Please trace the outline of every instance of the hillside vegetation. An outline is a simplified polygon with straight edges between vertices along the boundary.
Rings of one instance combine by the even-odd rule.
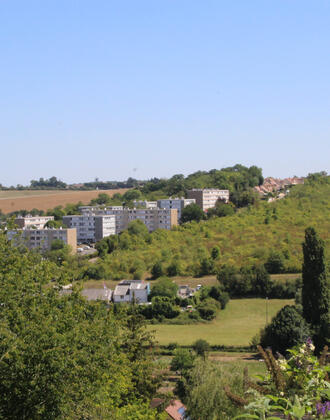
[[[329,249],[330,239],[328,234],[330,227],[330,187],[329,176],[315,182],[309,181],[304,185],[294,187],[287,198],[270,203],[258,202],[253,206],[241,209],[232,216],[222,217],[215,217],[199,223],[193,222],[182,225],[171,231],[159,230],[149,234],[125,231],[118,237],[111,238],[110,254],[105,255],[99,266],[104,273],[104,277],[118,279],[126,277],[139,277],[143,272],[151,272],[156,262],[164,274],[181,275],[207,275],[207,263],[211,260],[212,249],[216,246],[220,249],[220,253],[213,262],[215,270],[225,264],[240,267],[264,263],[273,255],[281,257],[283,263],[282,272],[299,272],[301,268],[302,256],[301,244],[303,240],[305,227],[313,226],[325,241],[326,249]]]

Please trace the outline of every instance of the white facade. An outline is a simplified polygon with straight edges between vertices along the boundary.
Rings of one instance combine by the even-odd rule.
[[[81,215],[63,216],[63,222],[66,226],[77,229],[77,239],[78,243],[93,243],[98,241],[105,237],[116,234],[116,221],[115,216],[111,215],[97,215],[90,213],[85,214]]]
[[[18,228],[25,228],[34,227],[38,229],[43,229],[46,223],[51,220],[54,220],[54,216],[33,216],[29,215],[24,217],[20,216],[19,216],[15,219],[14,223],[20,227]]]
[[[107,209],[122,210],[123,208],[123,206],[106,206],[96,205],[94,206],[81,206],[79,207],[79,211],[83,214],[88,214],[90,213],[97,214],[98,211],[107,210]]]
[[[148,209],[153,209],[157,208],[157,201],[141,201],[143,200],[137,201],[139,200],[134,200],[133,202],[135,207],[142,207]]]
[[[170,230],[173,226],[178,224],[177,209],[135,209],[128,209],[126,208],[121,210],[111,209],[107,208],[107,209],[97,211],[97,215],[111,215],[115,216],[116,233],[119,233],[126,229],[131,221],[137,220],[141,220],[147,227],[150,232],[160,228]]]
[[[209,189],[193,189],[188,192],[188,198],[196,198],[196,204],[200,206],[204,212],[210,208],[214,207],[219,198],[228,204],[230,195],[229,190]]]
[[[116,287],[113,293],[113,299],[114,303],[132,302],[134,299],[138,303],[144,303],[148,302],[148,295],[150,291],[150,284],[140,280],[122,280]]]
[[[7,239],[12,240],[15,246],[21,245],[25,246],[29,249],[39,249],[43,251],[51,249],[51,245],[54,240],[59,240],[63,241],[66,245],[70,245],[74,254],[76,251],[77,242],[76,229],[61,229],[63,228],[56,229],[50,228],[40,229],[36,229],[27,228],[21,229],[7,231]]]

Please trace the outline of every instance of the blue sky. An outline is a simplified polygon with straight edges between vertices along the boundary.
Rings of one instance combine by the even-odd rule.
[[[330,169],[330,1],[278,0],[261,1],[181,0],[76,0],[0,0],[0,132],[1,158],[0,183],[5,185],[28,184],[30,180],[54,175],[67,182],[88,181],[97,177],[103,180],[159,177],[229,166],[237,163],[262,166],[265,176],[283,177]]]

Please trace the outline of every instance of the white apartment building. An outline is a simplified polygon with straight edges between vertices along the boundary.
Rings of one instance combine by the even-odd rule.
[[[227,203],[229,202],[229,190],[209,189],[193,189],[188,191],[188,198],[193,198],[196,200],[196,204],[201,207],[203,211],[207,211],[210,208],[214,207],[218,199],[220,199]]]
[[[54,216],[34,216],[28,215],[24,217],[22,216],[18,216],[14,221],[14,222],[18,227],[22,229],[31,227],[39,229],[43,229],[46,223],[51,220],[54,220]]]
[[[178,213],[178,221],[182,220],[181,219],[181,215],[182,209],[188,205],[195,203],[197,201],[193,198],[189,199],[179,198],[170,198],[168,199],[162,199],[157,201],[157,204],[158,208],[163,209],[176,209]]]
[[[97,205],[93,206],[80,206],[79,209],[80,213],[83,214],[87,214],[92,213],[97,214],[98,211],[103,210],[109,209],[118,210],[122,210],[123,208],[123,206],[106,206]]]
[[[160,228],[170,230],[174,226],[178,224],[178,218],[176,209],[135,209],[137,208],[131,209],[126,208],[122,210],[112,210],[108,209],[103,211],[102,210],[103,214],[112,215],[116,216],[116,232],[117,234],[121,232],[126,229],[131,221],[137,220],[141,220],[147,227],[150,232]],[[100,213],[101,211],[97,212]]]
[[[134,200],[133,203],[135,207],[140,208],[153,209],[157,208],[157,201],[148,201],[138,200]]]
[[[88,213],[81,215],[72,215],[63,217],[63,223],[68,227],[77,229],[77,239],[78,243],[94,243],[100,240],[105,237],[112,235],[116,233],[116,220],[114,215],[100,214],[96,215],[92,213]]]
[[[15,246],[23,245],[30,249],[39,249],[43,251],[49,250],[51,249],[51,245],[54,240],[61,240],[67,245],[71,246],[72,253],[76,253],[77,243],[77,234],[76,229],[71,228],[67,229],[61,229],[63,228],[56,229],[50,228],[40,229],[36,229],[27,228],[21,229],[7,231],[7,239],[12,240]]]

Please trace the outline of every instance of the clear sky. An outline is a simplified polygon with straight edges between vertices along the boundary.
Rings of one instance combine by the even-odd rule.
[[[97,177],[103,180],[161,177],[240,164],[261,166],[265,176],[283,177],[330,169],[330,0],[116,0],[0,0],[0,183],[5,185],[28,184],[31,179],[46,178],[54,175],[67,182],[89,181]]]

